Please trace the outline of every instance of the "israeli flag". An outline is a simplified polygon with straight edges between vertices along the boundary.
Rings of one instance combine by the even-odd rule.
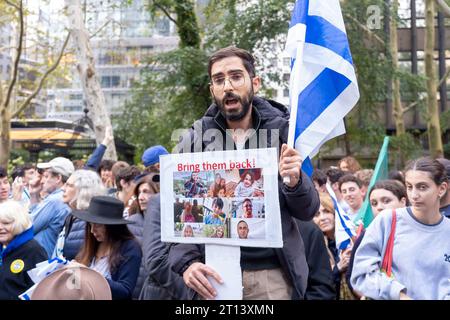
[[[335,234],[336,248],[340,250],[344,250],[348,248],[352,244],[352,240],[356,237],[356,226],[344,211],[338,202],[335,193],[331,187],[327,182],[326,186],[327,190],[333,201],[334,206],[335,210]]]
[[[314,157],[325,142],[346,132],[343,119],[359,100],[359,90],[340,6],[339,0],[297,0],[293,11],[285,49],[291,58],[290,93],[290,120],[288,145],[293,146],[299,151],[302,158],[306,162],[310,162],[308,158]]]

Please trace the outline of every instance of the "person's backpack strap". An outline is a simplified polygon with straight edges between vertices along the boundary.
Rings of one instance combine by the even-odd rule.
[[[396,225],[396,211],[397,210],[393,209],[391,227],[390,233],[389,237],[382,263],[382,265],[381,269],[386,273],[388,277],[392,277],[392,271],[393,251],[394,241]]]

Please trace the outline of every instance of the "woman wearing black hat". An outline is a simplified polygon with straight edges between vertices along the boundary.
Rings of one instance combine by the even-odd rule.
[[[92,198],[87,212],[78,211],[74,211],[73,215],[83,220],[87,221],[84,245],[76,258],[77,261],[101,273],[106,279],[110,285],[113,299],[131,299],[134,288],[135,288],[142,256],[142,252],[140,246],[126,225],[133,222],[122,219],[124,206],[122,201],[106,196],[98,196]]]

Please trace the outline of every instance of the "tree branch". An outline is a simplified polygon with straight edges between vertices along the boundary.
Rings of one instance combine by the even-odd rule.
[[[89,39],[92,39],[94,37],[108,25],[112,20],[109,20],[105,23],[91,35],[90,34]]]
[[[12,6],[18,10],[20,11],[21,10],[20,8],[22,4],[22,0],[20,3],[21,3],[20,7],[17,5],[8,0],[5,0],[5,1],[8,5]]]
[[[18,41],[19,41],[16,54],[14,61],[12,76],[10,83],[8,87],[6,97],[4,101],[4,108],[6,109],[9,104],[11,98],[12,92],[16,83],[18,75],[18,69],[20,58],[22,51],[22,47],[24,31],[24,20],[23,11],[22,0],[21,0],[19,7],[7,1],[7,3],[17,8],[19,13],[19,37]]]
[[[381,39],[378,35],[373,32],[354,17],[351,15],[347,13],[345,16],[357,24],[358,27],[360,28],[371,37],[375,39],[381,46],[385,47],[385,43],[383,39]]]
[[[408,111],[413,108],[419,103],[425,100],[426,98],[426,94],[424,97],[420,98],[416,101],[408,105],[407,107],[403,108],[402,113],[404,114]],[[450,67],[448,68],[447,68],[446,72],[444,75],[440,80],[438,84],[438,88],[445,82],[447,78],[450,74]]]
[[[438,84],[438,89],[440,88],[442,84],[446,81],[447,78],[450,74],[450,67],[448,67],[445,73],[441,79],[440,80]]]
[[[439,11],[443,12],[443,13],[449,17],[450,17],[450,6],[443,0],[436,0],[436,4],[437,2],[438,6],[440,9]]]
[[[178,23],[170,14],[163,6],[155,2],[154,1],[154,5],[162,11],[168,18],[170,20],[178,27],[179,27],[179,24]]]
[[[423,99],[420,99],[408,105],[407,107],[403,108],[402,113],[403,114],[404,114],[416,106],[419,102],[423,101]]]
[[[64,54],[64,52],[70,38],[70,32],[69,32],[62,47],[57,59],[53,64],[45,73],[40,80],[38,86],[17,109],[13,114],[12,112],[12,118],[16,117],[30,104],[31,100],[35,98],[39,93],[42,88],[45,81],[49,74],[53,72],[58,66]]]

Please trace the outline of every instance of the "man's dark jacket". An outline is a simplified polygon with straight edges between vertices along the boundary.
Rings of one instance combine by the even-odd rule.
[[[308,284],[305,296],[305,300],[336,300],[336,294],[331,266],[330,267],[329,257],[323,234],[319,227],[313,221],[302,221],[296,220],[301,235],[304,242],[306,257],[309,269]]]
[[[303,172],[299,184],[293,188],[289,188],[282,183],[282,178],[278,176],[279,190],[279,197],[281,216],[283,247],[275,249],[281,267],[293,285],[292,299],[303,299],[307,287],[308,269],[303,242],[294,218],[307,221],[312,219],[320,205],[318,195],[311,180]],[[286,107],[273,101],[263,99],[254,96],[252,114],[253,127],[256,131],[254,137],[250,136],[244,148],[249,149],[251,139],[257,137],[259,146],[267,142],[267,147],[275,146],[281,148],[282,144],[287,142],[289,119],[289,114]],[[225,140],[227,127],[225,119],[221,114],[217,106],[213,104],[209,108],[202,119],[196,122],[190,132],[183,138],[192,138],[191,150],[181,149],[188,144],[182,141],[178,144],[178,151],[190,152],[198,149],[200,143],[202,150],[208,150],[208,142],[202,141],[200,136],[194,133],[194,129],[200,125],[203,133],[209,129],[219,129],[224,137],[223,146],[227,146]],[[177,244],[171,248],[169,255],[169,261],[174,271],[182,274],[190,264],[196,261],[204,261],[204,246],[200,245]],[[270,129],[279,129],[279,135],[271,135]],[[267,130],[267,134],[259,134],[261,129]],[[232,145],[235,150],[237,146]]]
[[[168,263],[168,256],[170,248],[170,244],[161,241],[161,218],[160,195],[157,194],[150,197],[148,202],[147,213],[145,214],[144,221],[142,242],[143,256],[143,262],[146,272],[146,277],[143,283],[142,290],[139,297],[140,300],[190,300],[195,298],[195,292],[187,287],[179,274],[172,271]]]

